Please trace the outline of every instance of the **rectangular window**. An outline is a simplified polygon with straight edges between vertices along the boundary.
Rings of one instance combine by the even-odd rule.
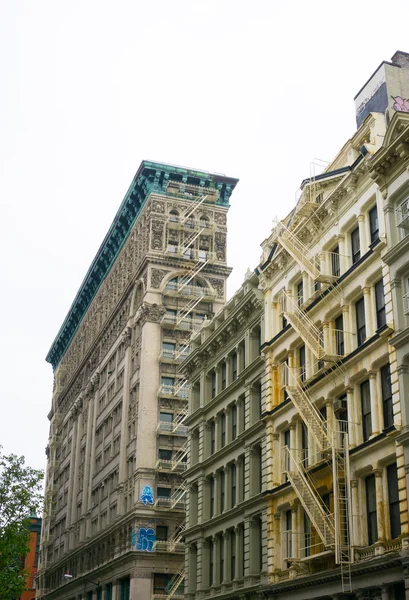
[[[359,299],[355,304],[356,314],[357,342],[358,347],[362,345],[366,338],[366,332],[365,313],[364,298]]]
[[[304,512],[304,557],[306,557],[310,556],[311,550],[311,523],[309,518],[306,512]]]
[[[167,541],[168,537],[168,528],[167,526],[163,526],[157,525],[156,530],[156,539],[159,541]]]
[[[390,368],[390,365],[388,364],[381,368],[380,372],[381,376],[382,398],[383,409],[384,427],[385,429],[393,425],[393,414],[392,391]]]
[[[171,488],[162,487],[158,487],[157,490],[157,497],[164,498],[170,498],[171,496]]]
[[[232,379],[234,382],[237,378],[237,353],[234,353],[232,356]]]
[[[302,281],[298,283],[297,288],[297,298],[298,304],[299,306],[303,304],[304,300],[303,287],[303,281]]]
[[[210,453],[211,455],[214,454],[215,450],[215,440],[216,436],[215,425],[215,421],[212,421],[210,428]]]
[[[163,357],[172,359],[175,355],[175,343],[166,342],[162,342],[162,351]]]
[[[221,501],[220,506],[221,512],[223,512],[225,508],[225,475],[224,471],[220,471],[220,499]]]
[[[215,486],[214,477],[210,477],[210,517],[214,517],[215,499]]]
[[[370,393],[370,386],[369,379],[360,385],[361,397],[362,421],[363,433],[363,437],[364,441],[368,440],[372,432],[371,410]]]
[[[232,507],[236,506],[237,498],[237,472],[236,465],[232,463],[231,468],[231,475],[232,495]]]
[[[336,348],[336,352],[338,356],[344,356],[344,342],[343,319],[343,315],[339,315],[335,320],[335,336]]]
[[[231,562],[230,575],[230,579],[232,582],[235,578],[236,566],[236,534],[234,530],[232,530],[230,536],[230,550]]]
[[[224,412],[221,416],[220,422],[221,426],[221,445],[222,449],[225,445],[226,443],[226,416]]]
[[[105,600],[112,600],[112,590],[113,588],[112,583],[107,583],[109,584],[106,584]]]
[[[153,592],[155,594],[161,595],[165,595],[172,578],[172,574],[166,574],[154,573]]]
[[[386,325],[386,318],[385,301],[383,280],[382,279],[375,284],[376,313],[377,317],[377,327],[378,329]]]
[[[220,557],[220,577],[219,581],[220,585],[223,582],[224,578],[224,538],[222,535],[219,539]]]
[[[213,399],[216,395],[216,373],[214,370],[212,373],[211,388],[211,393]]]
[[[237,435],[237,407],[235,404],[231,409],[231,413],[232,431],[232,441],[236,439]]]
[[[226,387],[227,383],[227,367],[225,361],[224,363],[223,361],[221,370],[222,374],[222,389],[223,391]]]
[[[378,217],[377,206],[375,205],[369,212],[370,237],[371,243],[373,243],[379,239],[379,228]]]
[[[376,542],[378,537],[377,526],[376,496],[375,476],[373,474],[365,478],[366,496],[367,517],[368,539],[368,544],[371,545]]]
[[[399,505],[398,479],[396,463],[387,466],[388,497],[389,503],[390,531],[391,529],[391,539],[395,539],[400,536],[401,532],[400,512]]]
[[[306,378],[306,350],[305,345],[304,345],[299,348],[299,359],[300,379],[303,383],[304,382]]]
[[[161,422],[172,423],[173,421],[174,416],[173,413],[161,412],[160,413],[160,420]]]
[[[174,385],[175,382],[174,378],[162,376],[161,379],[162,388],[162,392],[165,394],[171,394],[173,393]]]
[[[302,458],[303,466],[306,467],[308,466],[308,429],[304,422],[302,422],[301,430],[302,442]]]
[[[169,461],[172,460],[172,456],[173,454],[172,450],[164,449],[159,449],[159,459],[161,460],[165,460]]]
[[[340,277],[340,263],[339,248],[337,245],[331,252],[331,261],[332,275],[336,277]]]
[[[351,232],[351,240],[352,260],[352,264],[354,264],[358,262],[361,256],[360,249],[360,244],[359,227],[358,227]]]
[[[214,581],[214,546],[213,541],[210,541],[209,544],[209,586],[212,586]]]

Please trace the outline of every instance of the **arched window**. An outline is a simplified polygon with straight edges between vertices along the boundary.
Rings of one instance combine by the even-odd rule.
[[[175,210],[171,210],[169,214],[169,221],[174,222],[178,222],[179,220],[179,213]]]

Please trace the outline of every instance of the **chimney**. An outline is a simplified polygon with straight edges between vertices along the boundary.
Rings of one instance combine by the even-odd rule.
[[[385,114],[386,122],[388,123],[396,111],[409,112],[409,53],[400,51],[396,51],[390,62],[384,61],[380,65],[355,97],[356,118],[357,128],[361,125],[369,113],[374,112]]]

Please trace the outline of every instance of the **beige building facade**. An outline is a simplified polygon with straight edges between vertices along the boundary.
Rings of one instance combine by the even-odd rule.
[[[259,267],[217,317],[194,336],[191,353],[181,367],[191,385],[189,411],[189,460],[185,478],[188,494],[185,573],[187,598],[275,598],[279,600],[350,599],[409,600],[408,451],[408,380],[409,208],[408,200],[409,146],[409,55],[398,51],[389,63],[382,63],[356,97],[358,129],[323,172],[303,181],[298,202],[284,219],[275,221],[271,234],[262,244],[263,254]],[[250,339],[253,325],[241,317],[237,330],[231,323],[249,298],[263,292],[263,308],[261,314],[254,308],[254,323],[261,323],[257,359],[244,367],[242,384],[238,382],[240,370],[230,366],[240,353],[240,339]],[[240,427],[232,434],[231,424],[243,398],[248,398]],[[252,393],[260,381],[260,396]],[[231,481],[243,490],[239,496]]]
[[[44,519],[36,597],[70,600],[148,600],[166,596],[173,578],[183,566],[184,547],[181,542],[185,517],[185,497],[181,476],[186,467],[186,427],[183,422],[187,411],[187,389],[185,379],[176,369],[189,351],[189,336],[204,320],[218,313],[225,304],[225,281],[230,271],[226,262],[226,220],[230,197],[238,180],[224,176],[145,161],[141,165],[95,258],[47,357],[54,369],[54,386],[50,418],[46,490],[47,507]]]

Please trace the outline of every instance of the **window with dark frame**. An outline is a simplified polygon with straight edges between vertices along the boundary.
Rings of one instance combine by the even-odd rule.
[[[356,264],[360,259],[361,255],[360,250],[360,244],[359,227],[356,227],[351,233],[351,240],[352,260],[352,264]]]
[[[340,277],[340,261],[339,250],[339,246],[336,246],[331,252],[331,261],[332,275],[336,277]]]
[[[366,338],[366,330],[365,313],[365,309],[364,298],[360,298],[355,304],[356,317],[357,343],[358,347],[362,345]]]
[[[338,356],[344,356],[345,352],[344,341],[344,333],[343,316],[341,313],[335,320],[336,352]]]
[[[384,429],[390,428],[393,424],[393,408],[392,391],[391,378],[390,367],[389,363],[382,367],[380,371],[381,378],[382,400],[383,409]]]
[[[216,429],[215,422],[214,419],[211,423],[210,428],[210,453],[211,455],[215,453],[216,445]]]
[[[223,582],[224,578],[224,537],[222,534],[219,539],[220,559],[220,576],[219,581],[220,585]]]
[[[224,470],[222,470],[219,477],[220,479],[220,508],[221,512],[223,512],[225,508],[225,474]]]
[[[216,395],[216,372],[214,371],[212,372],[211,381],[211,396],[213,399]]]
[[[221,445],[222,449],[225,445],[226,443],[226,414],[224,413],[223,412],[220,419],[221,429]]]
[[[369,212],[370,237],[371,243],[373,243],[379,239],[379,227],[377,207],[376,204]]]
[[[297,285],[297,301],[299,306],[303,304],[304,300],[304,294],[303,285],[303,281],[300,281]]]
[[[363,438],[364,442],[368,440],[372,433],[371,405],[370,398],[370,384],[369,379],[360,384],[361,400],[362,420]]]
[[[224,363],[223,361],[221,370],[222,376],[222,390],[226,389],[227,381],[227,367],[225,361]]]
[[[210,491],[210,515],[211,519],[214,515],[215,503],[215,483],[214,478],[212,475],[209,479]]]
[[[376,542],[378,537],[377,524],[376,496],[375,474],[373,474],[365,478],[366,498],[367,517],[368,539],[368,544],[371,545]]]
[[[214,544],[212,540],[210,540],[209,543],[209,586],[212,586],[214,581]]]
[[[157,524],[156,531],[156,540],[161,541],[167,541],[168,539],[168,526],[158,525]]]
[[[387,467],[388,498],[389,504],[389,513],[390,523],[391,539],[395,539],[399,537],[401,533],[401,524],[400,517],[399,496],[398,483],[397,466],[395,462]]]
[[[385,298],[384,291],[383,278],[375,284],[375,287],[376,312],[377,322],[377,330],[386,325],[386,319]]]
[[[292,558],[292,509],[286,511],[285,516],[286,541],[285,556],[286,559]],[[287,560],[286,563],[289,568],[291,561]]]
[[[231,500],[232,506],[233,508],[236,504],[237,500],[237,472],[236,465],[233,463],[230,468],[231,468],[231,479],[232,493]]]
[[[302,461],[304,468],[308,466],[308,429],[304,422],[302,422],[301,427],[301,433],[302,455]]]
[[[311,523],[307,513],[304,510],[304,557],[306,557],[310,556],[311,552]]]
[[[232,582],[235,578],[236,568],[236,534],[233,528],[230,533],[230,552],[231,562],[230,575],[230,579]]]
[[[237,354],[235,351],[232,356],[232,379],[234,382],[237,378]]]
[[[306,379],[306,349],[305,345],[304,345],[299,348],[299,371],[300,379],[303,383]]]
[[[232,441],[236,439],[237,435],[237,406],[233,405],[231,409],[231,413],[232,431]]]

